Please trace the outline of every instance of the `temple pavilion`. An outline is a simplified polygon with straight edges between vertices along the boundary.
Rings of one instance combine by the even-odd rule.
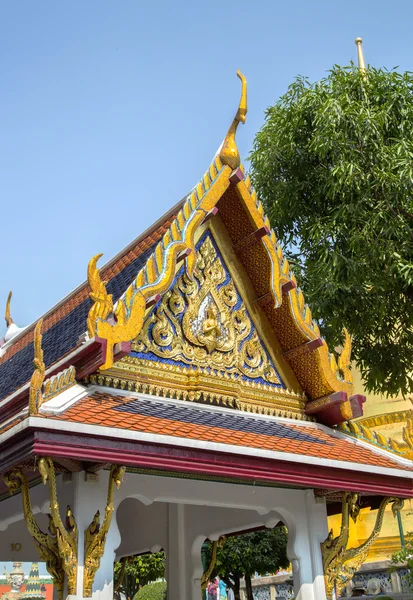
[[[101,269],[97,266],[99,254],[90,259],[86,281],[32,325],[22,329],[13,323],[9,297],[6,310],[7,327],[0,350],[0,556],[5,560],[44,561],[54,580],[57,597],[113,599],[113,559],[165,549],[169,600],[200,600],[205,580],[200,550],[206,539],[217,541],[223,536],[284,523],[289,533],[288,554],[292,565],[295,600],[324,600],[338,595],[362,563],[380,531],[387,507],[396,514],[413,494],[413,461],[365,426],[366,436],[351,424],[362,415],[364,396],[353,392],[350,337],[344,332],[343,350],[338,357],[329,351],[242,165],[235,139],[238,124],[245,122],[247,110],[246,79],[239,73],[243,88],[238,109],[224,141],[200,181],[178,204]],[[364,544],[349,546],[349,522],[365,509],[377,510],[376,520]],[[328,531],[328,515],[342,515],[338,533]]]

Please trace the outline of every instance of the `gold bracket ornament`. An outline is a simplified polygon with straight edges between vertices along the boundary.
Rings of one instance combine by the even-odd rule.
[[[114,492],[115,486],[119,489],[126,469],[124,466],[112,465],[110,472],[109,478],[107,502],[103,521],[100,525],[100,513],[97,511],[91,523],[84,533],[84,582],[83,593],[84,597],[92,597],[92,587],[96,573],[99,567],[101,559],[103,555],[105,547],[106,536],[109,530],[114,509]]]
[[[382,527],[385,511],[388,504],[392,504],[392,510],[394,517],[403,507],[403,500],[392,497],[383,498],[378,509],[375,525],[369,538],[360,546],[353,548],[347,548],[349,537],[349,515],[356,522],[361,508],[357,503],[358,495],[354,493],[345,493],[343,497],[341,530],[338,536],[334,539],[331,530],[328,537],[321,545],[327,597],[331,598],[334,590],[336,597],[339,597],[347,582],[353,578],[354,574],[365,560],[372,545],[380,533]]]
[[[238,109],[233,121],[229,129],[220,151],[219,156],[223,164],[228,165],[233,170],[239,167],[241,163],[240,156],[235,139],[237,129],[240,122],[245,123],[247,112],[247,83],[246,79],[238,69],[237,74],[242,83],[241,97]]]
[[[40,319],[36,325],[34,333],[34,361],[33,359],[34,371],[30,382],[29,401],[29,414],[33,416],[37,415],[43,402],[42,388],[45,376],[46,367],[43,359],[42,340],[41,328],[42,330],[43,319]]]
[[[12,318],[11,317],[10,311],[10,307],[12,295],[12,291],[10,291],[7,299],[5,313],[5,319],[7,327],[11,327],[9,326],[14,322]]]
[[[102,254],[97,254],[89,262],[87,271],[88,281],[91,289],[90,296],[93,303],[88,315],[87,323],[89,336],[92,338],[96,335],[96,325],[97,319],[105,320],[113,311],[113,304],[112,295],[108,294],[106,288],[106,281],[102,281],[100,275],[100,271],[97,267],[97,262],[102,256]]]
[[[207,587],[209,579],[212,573],[216,563],[218,547],[223,547],[226,541],[226,537],[222,536],[216,541],[212,541],[212,551],[211,560],[209,565],[207,569],[203,574],[201,580],[201,590],[205,590]]]
[[[360,567],[366,559],[370,548],[373,544],[379,535],[381,530],[387,505],[391,503],[394,518],[402,509],[405,502],[401,499],[389,497],[382,500],[378,510],[374,527],[370,536],[364,543],[357,547],[348,549],[344,552],[342,566],[338,571],[337,590],[338,594],[340,595],[347,582],[353,578],[354,574]]]
[[[331,598],[332,594],[335,589],[338,576],[339,570],[343,562],[342,557],[348,543],[349,537],[349,522],[350,516],[355,523],[360,510],[358,503],[358,494],[354,493],[345,493],[342,502],[342,519],[340,532],[338,536],[333,539],[333,530],[330,531],[328,536],[325,541],[321,544],[321,548],[327,597]]]
[[[68,595],[76,595],[78,556],[78,529],[72,512],[70,506],[67,506],[65,525],[61,518],[57,496],[55,472],[53,461],[50,457],[42,457],[39,461],[38,466],[44,485],[49,484],[51,515],[52,523],[56,536],[59,553],[67,580],[67,589]]]
[[[59,600],[62,600],[64,589],[64,572],[59,552],[56,535],[56,531],[53,524],[51,516],[49,514],[49,533],[44,533],[38,526],[34,517],[31,502],[28,483],[26,477],[20,469],[14,469],[4,476],[4,481],[9,489],[11,496],[21,488],[24,515],[28,530],[34,541],[37,548],[40,560],[46,563],[46,567],[53,580],[54,585],[58,593]]]

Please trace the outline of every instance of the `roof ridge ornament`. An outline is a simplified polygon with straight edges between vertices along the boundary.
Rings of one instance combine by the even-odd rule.
[[[233,170],[239,167],[241,163],[240,155],[236,144],[235,137],[238,126],[240,122],[245,123],[247,112],[247,81],[243,74],[238,69],[237,74],[242,83],[241,96],[237,112],[230,127],[219,152],[219,157],[223,164],[230,166],[232,170]]]
[[[362,45],[362,38],[358,36],[355,40],[356,46],[357,44],[358,60],[358,66],[361,73],[365,74],[367,69],[366,68],[365,62]]]
[[[88,331],[90,338],[96,336],[97,319],[105,320],[113,311],[113,304],[112,295],[107,293],[106,286],[107,281],[103,281],[100,276],[100,269],[97,268],[97,261],[104,255],[101,253],[96,255],[89,261],[87,273],[88,280],[91,290],[89,294],[90,297],[93,302],[89,312],[87,321]]]
[[[5,319],[7,327],[10,327],[14,322],[11,316],[10,311],[10,307],[12,295],[12,291],[10,289],[6,303],[5,314]]]
[[[40,319],[37,323],[34,332],[34,358],[33,362],[34,368],[30,383],[29,400],[29,414],[33,416],[37,415],[43,402],[42,388],[45,376],[45,371],[46,369],[43,357],[42,342],[42,335],[41,331],[43,323],[43,319]]]

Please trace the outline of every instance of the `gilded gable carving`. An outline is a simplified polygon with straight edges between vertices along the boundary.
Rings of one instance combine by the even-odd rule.
[[[230,374],[245,381],[250,381],[280,387],[284,387],[268,353],[259,336],[235,285],[231,278],[221,255],[208,231],[201,239],[196,248],[196,266],[193,279],[189,279],[183,269],[179,272],[174,285],[170,291],[166,293],[147,319],[141,333],[132,345],[133,355],[153,361],[165,361],[189,367],[196,367]]]

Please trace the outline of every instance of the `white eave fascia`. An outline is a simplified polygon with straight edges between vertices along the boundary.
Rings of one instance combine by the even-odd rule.
[[[50,430],[75,434],[91,435],[98,438],[110,438],[114,439],[180,447],[211,451],[221,453],[248,456],[265,459],[304,464],[310,464],[316,466],[342,469],[408,479],[413,479],[412,463],[410,463],[410,470],[406,470],[356,463],[324,459],[312,456],[267,450],[192,439],[134,431],[97,425],[69,422],[62,420],[56,420],[52,418],[29,417],[9,430],[0,435],[0,443],[3,443],[18,433],[28,428]]]

